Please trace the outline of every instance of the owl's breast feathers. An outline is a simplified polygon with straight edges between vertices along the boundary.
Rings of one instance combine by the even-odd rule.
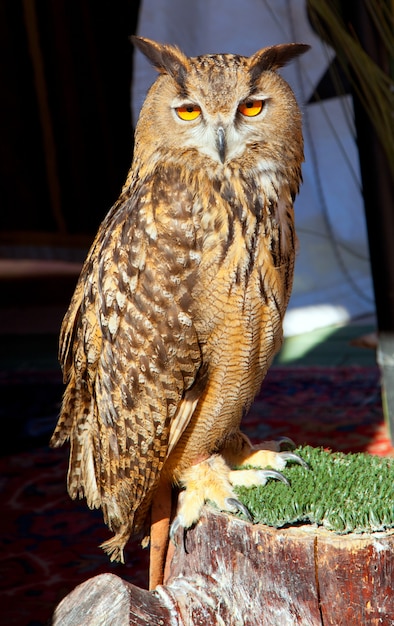
[[[156,172],[125,191],[102,224],[84,266],[73,298],[62,325],[60,344],[60,356],[67,385],[60,418],[51,443],[58,447],[69,437],[71,445],[68,487],[72,498],[85,496],[90,507],[102,507],[106,522],[125,542],[132,531],[138,531],[144,522],[154,489],[167,458],[183,441],[193,414],[199,418],[199,448],[203,449],[226,435],[226,429],[238,426],[243,408],[250,403],[281,340],[281,323],[291,289],[295,242],[292,200],[295,191],[273,174],[264,172],[244,177],[228,167],[223,181],[202,171],[179,175],[179,168],[161,166]],[[210,398],[207,407],[217,412],[228,386],[221,370],[223,363],[237,382],[240,398],[233,415],[216,421],[217,433],[204,439],[204,420],[212,428],[203,406],[205,398]],[[238,369],[237,359],[243,357],[243,362]]]

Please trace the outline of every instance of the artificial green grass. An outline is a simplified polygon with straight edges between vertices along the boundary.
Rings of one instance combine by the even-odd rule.
[[[361,453],[353,454],[335,453],[316,448],[306,446],[297,448],[294,452],[303,458],[310,467],[309,471],[297,464],[291,463],[281,472],[289,480],[290,486],[276,480],[269,480],[266,485],[251,488],[237,487],[236,491],[240,501],[247,507],[252,516],[254,523],[260,523],[279,528],[298,523],[309,523],[316,524],[339,534],[373,532],[381,531],[394,527],[394,459],[383,458]]]

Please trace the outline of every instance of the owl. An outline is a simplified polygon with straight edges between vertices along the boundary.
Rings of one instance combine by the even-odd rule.
[[[292,43],[263,48],[249,57],[232,54],[213,54],[189,58],[176,47],[133,36],[134,44],[160,73],[148,93],[136,127],[133,162],[120,196],[102,223],[86,259],[60,333],[59,356],[66,385],[59,420],[50,443],[55,448],[70,440],[68,491],[72,498],[85,497],[89,508],[102,508],[104,520],[114,536],[102,545],[112,560],[123,560],[123,550],[131,534],[143,533],[150,538],[150,588],[161,581],[168,536],[176,538],[178,528],[189,529],[198,519],[207,499],[225,512],[243,508],[234,495],[234,485],[264,484],[270,478],[284,479],[279,471],[290,461],[303,464],[303,459],[273,443],[254,446],[240,430],[241,420],[249,408],[282,341],[282,322],[291,291],[296,245],[292,205],[300,187],[303,150],[301,114],[291,89],[276,70],[308,49],[307,45]],[[171,516],[171,495],[176,487],[180,495],[177,512]]]

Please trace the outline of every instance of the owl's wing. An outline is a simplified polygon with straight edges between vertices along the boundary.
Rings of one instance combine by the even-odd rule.
[[[60,356],[67,384],[60,418],[51,442],[56,447],[69,437],[71,444],[68,486],[71,497],[85,496],[90,507],[102,507],[106,523],[117,532],[122,527],[138,530],[149,505],[149,495],[158,479],[161,468],[189,421],[199,396],[192,392],[201,368],[201,351],[192,318],[190,290],[195,279],[196,235],[190,227],[190,198],[186,189],[171,189],[172,215],[168,217],[169,197],[163,192],[132,196],[119,202],[103,223],[84,266],[61,331]],[[152,207],[144,198],[158,198]],[[138,515],[133,523],[133,517],[138,508]]]
[[[106,216],[97,234],[84,263],[73,295],[69,306],[63,320],[60,332],[58,357],[62,367],[64,383],[68,382],[70,374],[70,369],[73,364],[73,344],[76,333],[76,326],[79,321],[86,290],[86,283],[93,271],[94,266],[98,261],[98,257],[101,249],[102,235],[110,226],[116,214],[121,206],[121,199],[118,200]]]

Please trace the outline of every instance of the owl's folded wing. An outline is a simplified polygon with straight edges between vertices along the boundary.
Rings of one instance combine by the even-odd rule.
[[[201,353],[196,331],[188,313],[182,287],[186,263],[180,263],[181,255],[174,254],[163,264],[163,259],[174,242],[153,240],[140,225],[145,212],[135,212],[126,202],[99,233],[82,271],[73,299],[62,326],[60,353],[68,386],[64,397],[61,417],[51,441],[52,445],[59,446],[69,437],[71,445],[68,486],[71,497],[86,497],[89,507],[102,507],[106,523],[115,530],[129,520],[131,527],[134,513],[139,507],[138,520],[142,521],[144,510],[149,506],[149,495],[158,479],[163,464],[187,425],[199,397],[188,391],[193,386],[201,366]]]

